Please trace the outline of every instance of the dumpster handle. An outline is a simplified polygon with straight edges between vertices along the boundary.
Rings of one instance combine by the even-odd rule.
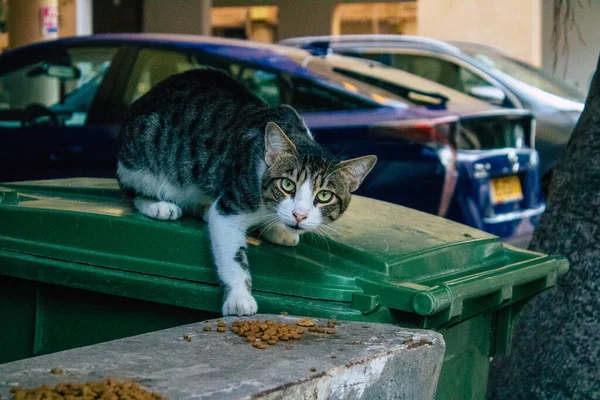
[[[417,292],[413,297],[411,303],[414,311],[423,316],[432,315],[450,307],[451,317],[461,315],[462,303],[464,299],[485,295],[495,292],[499,292],[502,301],[512,298],[513,291],[512,287],[546,277],[545,288],[553,286],[556,282],[557,276],[566,273],[568,269],[568,263],[565,259],[550,258],[545,262],[539,265],[539,260],[529,260],[505,266],[495,270],[482,272],[477,274],[448,281],[425,290]]]

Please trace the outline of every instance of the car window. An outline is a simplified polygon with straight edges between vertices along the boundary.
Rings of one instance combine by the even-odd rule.
[[[398,68],[414,74],[439,83],[465,93],[470,93],[473,87],[487,86],[492,87],[491,83],[465,68],[449,61],[430,56],[426,56],[409,54],[394,54],[394,66]]]
[[[549,93],[575,101],[581,102],[585,102],[586,95],[581,93],[575,88],[570,86],[563,81],[547,73],[542,70],[499,53],[493,51],[464,50],[470,55],[486,65],[529,85]]]
[[[272,107],[274,107],[281,104],[281,97],[278,76],[276,73],[266,71],[238,64],[229,64],[229,73],[236,79],[242,83],[255,95],[260,98]]]
[[[305,78],[296,77],[289,75],[284,75],[282,82],[284,86],[285,99],[285,103],[291,105],[299,112],[313,112],[336,111],[377,108],[378,106],[338,90],[324,86],[318,83]],[[345,87],[349,90],[353,89],[351,84],[347,83]]]
[[[10,127],[17,128],[27,125],[59,124],[66,126],[84,126],[87,119],[88,112],[96,93],[110,66],[116,50],[114,47],[78,47],[62,51],[54,57],[36,62],[0,75],[0,127]]]
[[[491,83],[479,76],[465,68],[459,66],[459,79],[465,93],[470,93],[474,87],[480,87],[485,86],[494,87]]]
[[[130,77],[125,90],[123,99],[125,104],[130,104],[146,93],[160,82],[173,75],[179,73],[192,69],[201,67],[194,56],[179,52],[153,49],[142,49],[139,52]]]
[[[284,73],[269,72],[238,64],[230,64],[229,71],[232,76],[249,88],[251,92],[273,107],[283,103],[293,106],[299,112],[311,112],[345,110],[363,108],[372,108],[373,106],[340,91],[336,91],[311,80]]]
[[[210,67],[222,69],[241,82],[254,94],[273,107],[282,104],[292,105],[298,112],[332,111],[376,107],[374,105],[344,92],[332,89],[311,80],[277,72],[264,70],[248,64],[216,58],[207,63],[205,54],[198,58],[192,53],[188,54],[180,52],[150,49],[143,49],[139,53],[124,95],[124,104],[130,104],[144,94],[161,81],[174,74],[186,71],[195,68]]]

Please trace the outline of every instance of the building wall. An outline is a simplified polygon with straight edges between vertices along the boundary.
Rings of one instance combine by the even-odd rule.
[[[211,5],[211,0],[144,0],[143,7],[143,31],[155,33],[173,33],[186,34],[207,35],[211,35],[211,21],[210,17]]]
[[[278,0],[279,14],[279,25],[278,29],[279,33],[279,40],[298,36],[327,35],[331,34],[331,23],[337,0],[302,1],[296,0]]]
[[[59,37],[65,37],[76,36],[77,32],[77,2],[73,1],[65,2],[59,1]]]
[[[544,0],[542,16],[542,65],[543,69],[577,87],[582,91],[587,93],[592,76],[595,71],[600,53],[600,1],[582,2],[586,7],[583,9],[575,8],[575,19],[585,43],[582,43],[576,29],[568,30],[568,37],[569,51],[568,55],[562,52],[564,41],[559,42],[558,62],[556,72],[553,68],[555,48],[552,43],[553,19],[553,0]]]
[[[541,35],[541,0],[462,0],[458,1],[442,0],[418,0],[417,25],[417,34],[443,40],[456,40],[482,43],[499,47],[503,49],[519,59],[539,66],[542,62]]]

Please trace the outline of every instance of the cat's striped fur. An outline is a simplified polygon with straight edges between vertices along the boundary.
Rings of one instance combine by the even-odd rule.
[[[204,217],[209,225],[212,246],[218,273],[226,291],[223,314],[249,315],[257,312],[257,305],[251,294],[251,279],[246,254],[246,233],[251,227],[262,226],[264,237],[275,243],[291,246],[298,244],[299,234],[339,218],[348,206],[351,192],[355,191],[377,160],[373,155],[336,164],[331,154],[317,144],[301,118],[293,108],[284,105],[272,108],[255,96],[244,86],[223,72],[208,69],[190,71],[167,78],[132,105],[120,136],[117,173],[121,189],[134,197],[134,204],[139,211],[152,218],[167,220],[178,219],[184,212]],[[323,202],[330,194],[332,200]]]

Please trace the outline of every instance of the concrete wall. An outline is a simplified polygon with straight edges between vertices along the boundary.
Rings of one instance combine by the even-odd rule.
[[[307,1],[291,0],[278,0],[279,14],[279,40],[297,36],[320,35],[329,35],[331,32],[331,23],[337,0],[331,0]]]
[[[581,42],[575,28],[568,31],[569,54],[562,54],[563,40],[559,45],[559,54],[557,70],[553,72],[554,48],[551,41],[553,28],[553,0],[544,0],[542,16],[542,65],[543,69],[580,88],[581,91],[587,93],[591,79],[596,67],[600,53],[600,1],[596,0],[591,1],[589,5],[584,1],[585,9],[575,8],[575,17],[585,43]]]
[[[211,24],[210,13],[212,4],[210,0],[145,0],[143,7],[143,28],[144,32],[160,33],[175,33],[184,34],[207,35],[211,35]]]
[[[499,47],[510,53],[517,58],[536,65],[541,65],[542,60],[541,41],[541,0],[462,0],[458,1],[442,0],[418,0],[417,34],[443,40],[454,40],[478,42]]]
[[[69,2],[64,2],[60,1],[59,4],[59,36],[62,37],[76,36],[77,32],[77,2],[73,1]]]

